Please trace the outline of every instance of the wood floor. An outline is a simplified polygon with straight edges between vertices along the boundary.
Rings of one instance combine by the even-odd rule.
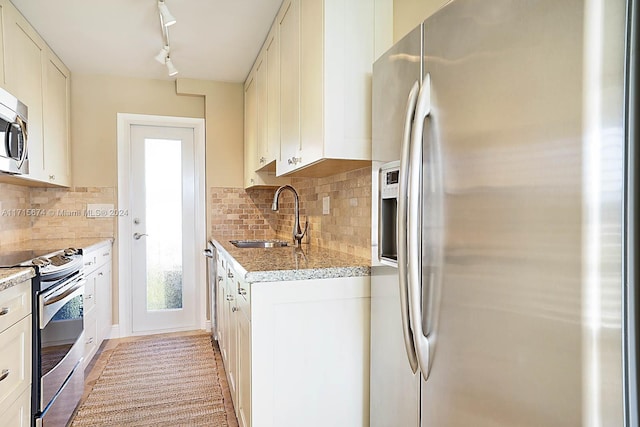
[[[119,343],[135,341],[149,336],[137,336],[124,338],[105,340],[90,363],[87,366],[85,370],[85,384],[83,396],[78,407],[85,401],[105,367],[111,354]],[[219,349],[214,350],[216,361],[220,375],[221,386],[223,390],[225,405],[229,427],[238,427],[238,423],[233,406],[231,397],[221,356]],[[202,330],[194,331],[164,334],[160,335],[165,337],[196,335],[203,334]]]

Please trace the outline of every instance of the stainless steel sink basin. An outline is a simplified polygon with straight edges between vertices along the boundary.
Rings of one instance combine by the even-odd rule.
[[[289,246],[289,242],[269,240],[271,241],[263,240],[231,240],[230,243],[239,248],[267,248],[284,247]]]

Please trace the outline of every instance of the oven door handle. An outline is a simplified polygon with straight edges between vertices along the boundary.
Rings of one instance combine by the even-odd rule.
[[[82,279],[74,286],[62,293],[45,299],[44,302],[44,306],[47,306],[63,300],[71,295],[81,288],[86,284],[86,279]]]

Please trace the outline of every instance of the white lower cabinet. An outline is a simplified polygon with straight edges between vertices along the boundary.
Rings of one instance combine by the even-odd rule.
[[[30,426],[30,396],[32,376],[32,332],[31,299],[31,280],[29,280],[0,292],[0,416],[0,425],[15,426]]]
[[[112,295],[111,240],[104,243],[83,254],[84,266],[84,272],[87,282],[85,286],[84,303],[84,335],[85,341],[84,364],[85,368],[91,362],[102,342],[110,336],[112,324]]]
[[[294,281],[246,283],[230,268],[226,259],[228,277],[219,289],[224,289],[225,304],[220,312],[219,340],[231,393],[237,418],[241,427],[307,427],[324,426],[348,427],[369,426],[370,281],[370,277],[351,277]]]
[[[31,427],[31,415],[30,411],[31,399],[31,391],[30,387],[23,391],[21,395],[7,408],[5,412],[0,413],[0,418],[2,421],[3,425],[14,427]]]

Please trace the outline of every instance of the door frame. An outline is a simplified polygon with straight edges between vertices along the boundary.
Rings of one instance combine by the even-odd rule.
[[[117,130],[118,210],[129,213],[131,194],[129,185],[131,174],[130,152],[131,144],[131,125],[143,125],[161,127],[179,127],[193,129],[194,134],[195,178],[195,237],[194,248],[196,256],[195,288],[196,308],[196,327],[206,329],[206,261],[204,256],[197,256],[207,243],[206,233],[205,162],[205,120],[200,118],[192,118],[124,113],[117,113]],[[148,333],[134,333],[132,329],[132,289],[131,238],[117,238],[118,260],[118,304],[119,320],[117,337],[124,337]],[[118,215],[117,236],[130,236],[132,232],[131,218],[127,215]],[[183,328],[153,332],[155,333],[181,331]]]

